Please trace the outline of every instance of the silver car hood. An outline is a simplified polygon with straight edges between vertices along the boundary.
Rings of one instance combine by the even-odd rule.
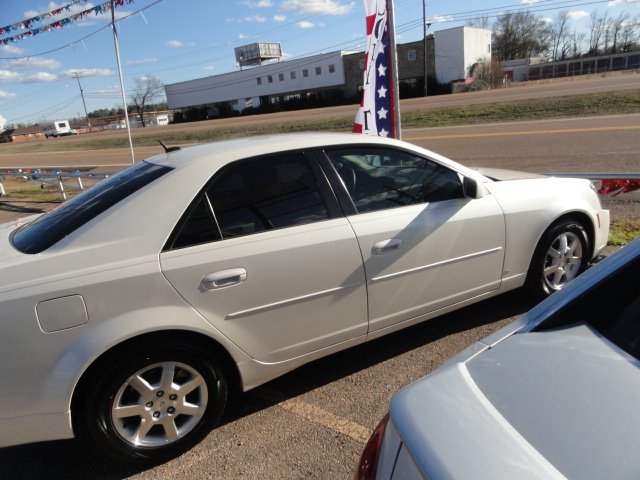
[[[391,408],[392,420],[416,461],[428,476],[460,478],[640,478],[640,456],[636,453],[640,440],[640,378],[638,371],[640,363],[583,323],[554,331],[516,334],[475,356],[465,363],[454,363],[407,388],[394,397]]]

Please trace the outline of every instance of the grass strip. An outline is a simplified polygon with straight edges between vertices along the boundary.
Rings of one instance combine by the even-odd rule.
[[[640,219],[611,219],[610,231],[608,241],[609,245],[624,245],[635,239],[640,237]]]

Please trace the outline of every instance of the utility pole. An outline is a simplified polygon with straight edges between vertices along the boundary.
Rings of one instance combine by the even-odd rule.
[[[81,86],[79,74],[77,72],[72,75],[77,79],[80,91],[84,109],[85,115],[89,130],[89,134],[91,131],[91,125],[89,117],[87,112],[85,100],[83,94],[83,90]]]
[[[423,0],[423,47],[424,53],[423,51],[424,61],[424,96],[427,97],[428,91],[427,63],[427,34],[426,11],[426,0]]]

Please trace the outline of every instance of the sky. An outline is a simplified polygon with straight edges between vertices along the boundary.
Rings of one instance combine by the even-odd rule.
[[[257,42],[280,42],[285,60],[340,50],[364,50],[365,25],[363,0],[124,0],[125,5],[115,8],[124,90],[129,90],[136,78],[155,77],[165,84],[225,73],[238,69],[234,55],[234,47]],[[23,29],[0,33],[0,124],[29,124],[85,116],[77,77],[83,90],[87,112],[102,108],[120,108],[122,104],[113,32],[110,25],[111,13],[96,15],[92,13],[56,29],[3,44],[2,40],[28,31]],[[496,16],[506,11],[528,10],[552,22],[561,10],[569,12],[573,28],[586,30],[592,10],[614,17],[625,11],[634,16],[640,16],[640,0],[457,0],[425,0],[429,33],[466,24],[468,20],[483,15],[493,22]],[[30,28],[41,27],[82,11],[100,6],[108,0],[47,2],[42,0],[0,0],[0,29],[72,4],[68,12],[32,24]],[[394,0],[397,43],[411,42],[422,38],[423,0]]]

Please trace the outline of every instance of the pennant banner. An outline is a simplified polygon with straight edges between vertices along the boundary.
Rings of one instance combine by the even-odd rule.
[[[28,29],[27,31],[13,36],[0,39],[0,45],[7,45],[46,32],[56,29],[61,29],[91,14],[98,15],[111,11],[111,1],[93,7],[38,28],[31,28],[33,24],[37,24],[49,18],[58,16],[65,12],[70,12],[71,7],[76,4],[88,0],[76,0],[71,3],[64,6],[38,16],[23,21],[18,23],[0,28],[0,35],[14,32],[15,30]],[[113,0],[114,6],[122,6],[131,4],[135,0]]]
[[[30,30],[33,24],[40,23],[49,18],[60,15],[64,12],[70,12],[71,7],[78,3],[85,2],[88,0],[72,0],[70,3],[54,10],[41,14],[11,25],[0,27],[0,35],[4,35],[22,29]]]
[[[393,39],[393,31],[392,12],[388,5],[389,0],[364,0],[366,16],[366,49],[364,57],[364,71],[363,96],[354,123],[353,132],[377,136],[399,138],[399,133],[397,103],[395,57],[395,43]]]

